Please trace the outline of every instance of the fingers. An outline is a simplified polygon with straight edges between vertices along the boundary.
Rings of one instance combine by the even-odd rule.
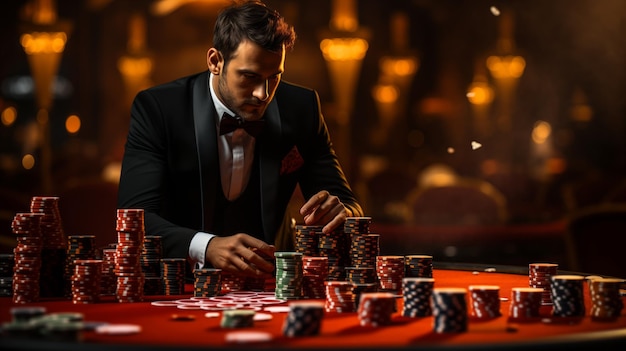
[[[345,221],[348,214],[347,210],[343,204],[337,196],[331,195],[326,191],[322,191],[315,195],[302,207],[300,212],[304,215],[304,222],[308,225],[316,225],[314,224],[324,225],[323,233],[329,233]]]
[[[309,199],[302,207],[299,213],[305,217],[306,217],[312,214],[331,194],[327,191],[320,191]]]
[[[207,260],[215,267],[240,274],[252,276],[267,276],[271,274],[274,269],[273,261],[274,246],[266,244],[262,241],[245,234],[237,234],[229,237],[214,237],[210,242],[207,248],[206,255]]]

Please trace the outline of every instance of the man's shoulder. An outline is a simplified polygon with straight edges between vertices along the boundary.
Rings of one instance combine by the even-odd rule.
[[[309,99],[316,96],[317,92],[312,88],[300,85],[286,81],[281,81],[277,89],[276,93],[276,97],[279,99],[283,98],[290,99]]]
[[[151,93],[160,94],[165,92],[170,94],[177,90],[183,92],[187,90],[192,87],[194,82],[198,79],[202,77],[207,75],[206,71],[182,77],[164,83],[158,84],[144,90]]]

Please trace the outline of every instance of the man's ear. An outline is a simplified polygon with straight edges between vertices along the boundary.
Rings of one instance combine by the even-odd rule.
[[[219,75],[221,73],[223,66],[224,62],[223,58],[221,54],[218,50],[214,48],[210,48],[207,52],[207,65],[210,72],[215,75]]]

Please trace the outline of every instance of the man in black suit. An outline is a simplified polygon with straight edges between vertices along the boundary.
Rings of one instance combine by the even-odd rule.
[[[333,149],[326,125],[320,111],[319,97],[315,91],[281,81],[286,52],[295,42],[295,32],[279,14],[259,2],[248,2],[226,8],[219,14],[214,30],[213,47],[207,51],[208,71],[186,77],[140,92],[133,103],[130,126],[126,144],[118,195],[118,208],[144,208],[146,235],[161,235],[165,257],[185,257],[198,267],[208,266],[252,276],[266,276],[275,268],[266,258],[273,258],[275,236],[282,223],[288,203],[297,184],[307,200],[300,211],[307,225],[324,225],[324,232],[328,233],[341,226],[347,216],[363,216],[362,210],[347,182]]]

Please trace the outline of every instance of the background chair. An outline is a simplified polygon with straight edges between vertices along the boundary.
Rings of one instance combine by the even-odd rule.
[[[569,259],[569,269],[576,271],[601,275],[608,275],[622,278],[626,278],[626,263],[624,259],[626,252],[626,203],[608,203],[584,208],[572,214],[566,222],[566,242]]]
[[[457,178],[451,183],[418,188],[410,197],[409,202],[412,213],[412,223],[422,225],[488,225],[503,224],[507,222],[508,214],[505,197],[494,187],[488,182],[476,179]]]

